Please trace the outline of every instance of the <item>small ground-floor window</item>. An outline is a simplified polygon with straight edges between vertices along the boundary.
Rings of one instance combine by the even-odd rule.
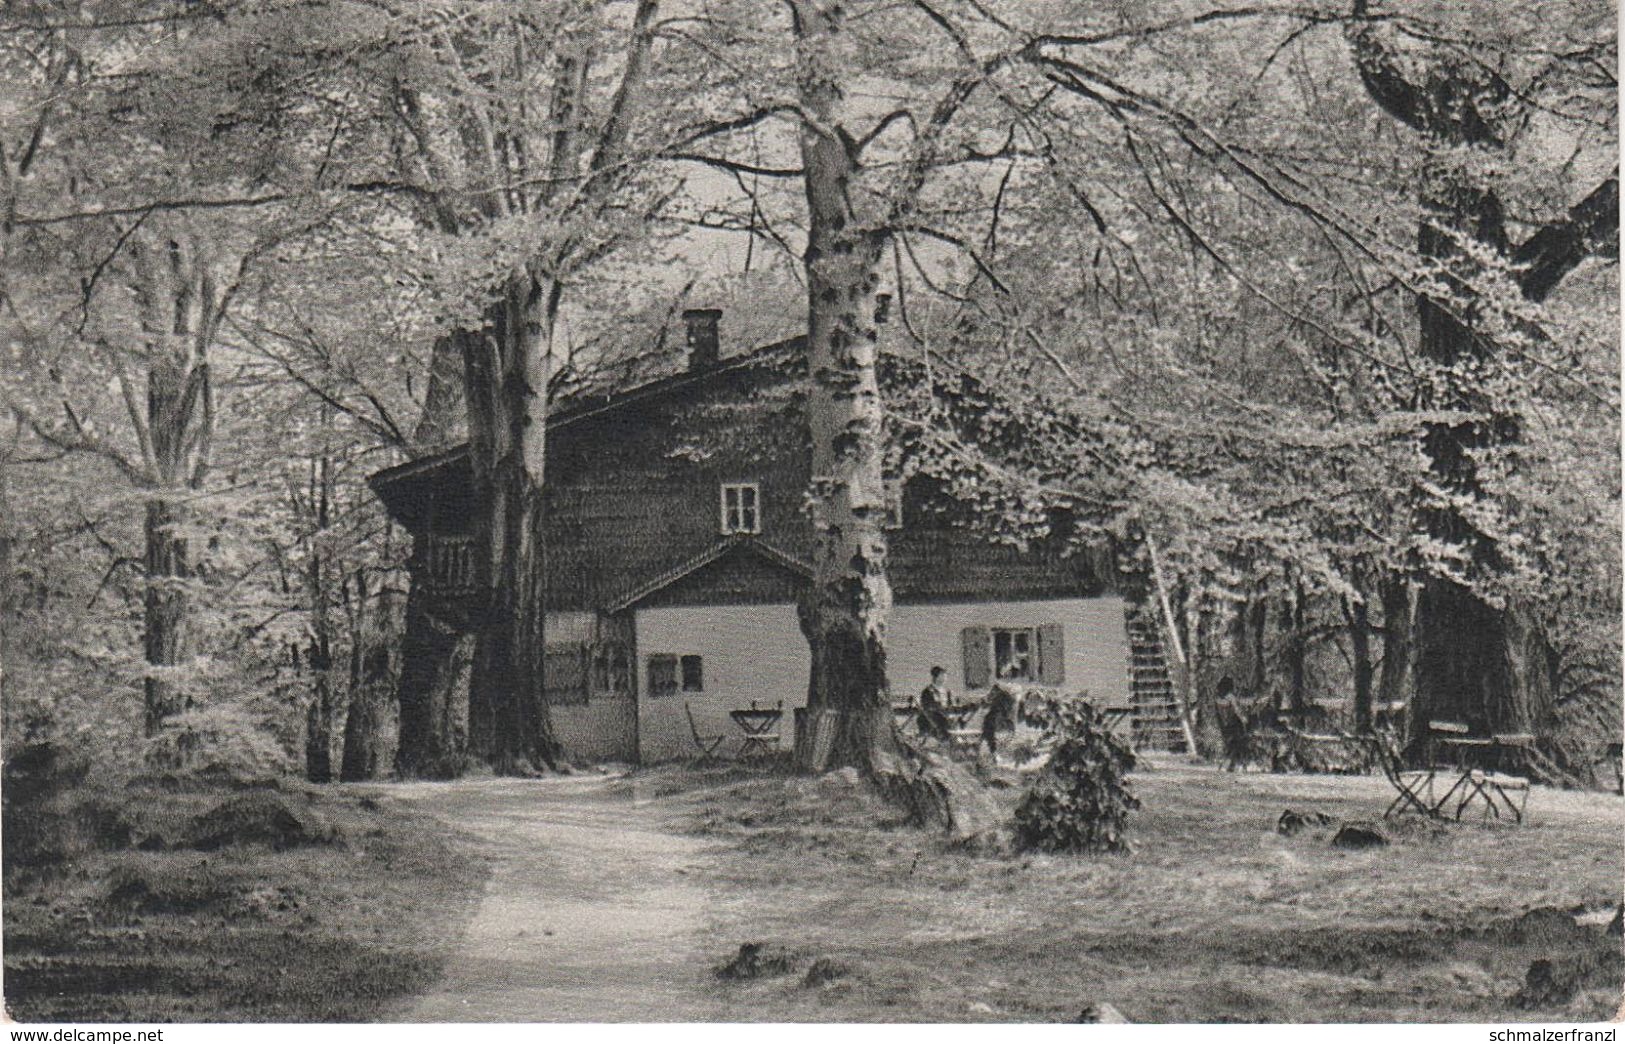
[[[686,693],[704,692],[703,673],[703,661],[700,655],[685,655],[680,658],[680,674],[682,691]]]
[[[652,654],[647,659],[647,672],[648,676],[647,695],[651,698],[670,697],[678,692],[678,657],[667,654]]]
[[[647,657],[648,686],[647,695],[652,698],[673,696],[679,693],[700,693],[705,691],[703,659],[700,655],[652,654]]]
[[[599,642],[592,649],[592,687],[594,691],[605,693],[626,693],[630,691],[630,681],[628,651],[626,644],[618,641]]]

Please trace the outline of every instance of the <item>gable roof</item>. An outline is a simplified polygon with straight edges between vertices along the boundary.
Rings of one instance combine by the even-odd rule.
[[[814,570],[810,564],[751,535],[732,535],[722,539],[698,554],[666,571],[645,581],[613,600],[605,609],[611,612],[618,612],[628,608],[731,554],[747,554],[759,557],[768,564],[790,572],[805,580],[810,580]]]

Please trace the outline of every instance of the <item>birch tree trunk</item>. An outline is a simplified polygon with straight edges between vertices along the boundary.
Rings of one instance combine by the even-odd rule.
[[[517,774],[555,766],[557,754],[542,686],[545,645],[545,548],[540,535],[551,334],[558,304],[558,285],[527,271],[512,275],[483,335],[466,356],[471,455],[479,511],[480,543],[485,549],[492,594],[481,621],[470,689],[469,752],[488,761],[497,774]]]
[[[810,227],[804,257],[808,289],[808,415],[811,432],[812,498],[817,541],[814,580],[799,607],[799,620],[810,646],[809,710],[813,716],[833,716],[835,737],[828,764],[853,766],[879,772],[895,746],[886,672],[885,631],[892,595],[886,572],[885,497],[883,481],[884,413],[877,375],[878,335],[873,308],[886,236],[864,219],[855,206],[860,170],[854,138],[840,131],[844,93],[840,77],[849,45],[837,4],[794,3],[800,100],[806,114],[799,135]]]
[[[191,611],[190,581],[191,577],[187,540],[181,535],[182,513],[174,498],[156,494],[150,497],[145,507],[144,552],[143,644],[147,674],[144,681],[145,727],[149,735],[157,732],[165,719],[186,709],[189,703],[184,686],[175,675],[190,658],[189,620]]]

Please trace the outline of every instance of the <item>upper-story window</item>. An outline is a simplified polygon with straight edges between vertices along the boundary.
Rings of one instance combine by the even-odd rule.
[[[759,487],[757,483],[733,483],[721,485],[721,531],[726,534],[738,533],[753,534],[761,532],[760,500]]]

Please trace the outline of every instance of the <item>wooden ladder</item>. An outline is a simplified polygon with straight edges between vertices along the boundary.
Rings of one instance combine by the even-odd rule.
[[[1176,752],[1190,752],[1190,740],[1179,697],[1168,663],[1160,631],[1155,618],[1149,611],[1128,604],[1125,608],[1125,621],[1130,653],[1129,665],[1132,741],[1134,748]]]

